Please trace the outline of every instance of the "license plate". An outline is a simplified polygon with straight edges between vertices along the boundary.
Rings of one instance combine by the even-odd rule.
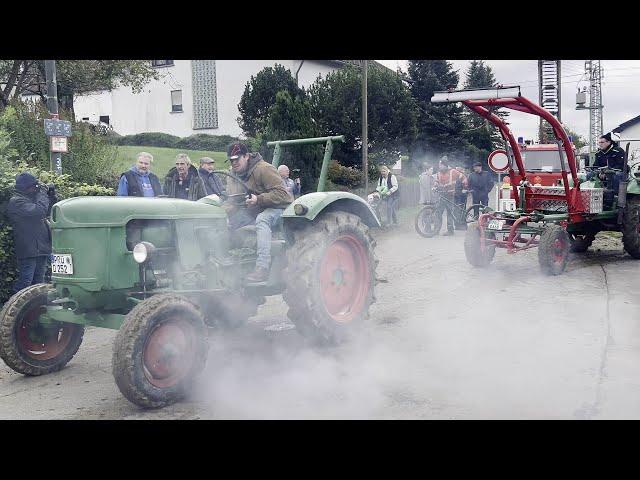
[[[73,270],[72,255],[58,255],[54,254],[52,261],[52,274],[57,274],[68,275],[73,274]]]
[[[501,230],[504,224],[505,224],[505,220],[490,220],[487,226],[488,229],[495,230]]]

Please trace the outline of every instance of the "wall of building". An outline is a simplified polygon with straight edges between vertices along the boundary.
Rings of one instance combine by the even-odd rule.
[[[294,76],[301,62],[297,60],[215,60],[217,98],[218,128],[193,130],[192,72],[190,60],[175,60],[173,66],[157,68],[162,78],[146,85],[142,93],[134,94],[129,87],[122,87],[109,92],[90,95],[77,96],[73,103],[77,120],[88,117],[92,122],[97,121],[100,115],[109,115],[111,125],[118,134],[125,135],[146,132],[162,132],[183,137],[198,133],[239,136],[242,132],[236,121],[239,115],[238,104],[246,85],[250,78],[264,68],[278,63],[291,70]],[[306,60],[302,65],[298,77],[300,86],[307,87],[320,75],[324,76],[335,69],[339,68],[338,64],[320,61]],[[171,97],[171,90],[182,90],[183,112],[172,112]]]
[[[629,127],[620,133],[620,137],[624,139],[624,138],[635,139],[640,139],[640,123],[638,123]],[[623,150],[626,149],[627,143],[631,143],[629,149],[630,153],[636,150],[640,150],[640,142],[620,142],[620,146]],[[637,159],[638,154],[636,154]]]

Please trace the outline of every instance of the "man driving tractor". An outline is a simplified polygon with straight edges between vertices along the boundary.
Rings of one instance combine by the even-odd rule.
[[[245,215],[255,220],[257,240],[257,250],[256,269],[245,277],[250,282],[262,282],[268,279],[271,260],[270,254],[272,235],[272,229],[280,218],[285,208],[294,200],[286,189],[280,175],[275,167],[264,160],[259,153],[250,153],[246,145],[239,143],[234,143],[228,149],[228,156],[232,171],[251,191],[242,205],[236,205],[232,203],[225,203],[224,207],[229,215],[231,229],[238,228],[248,223],[235,224],[231,222],[233,216],[243,210]],[[227,195],[237,195],[246,193],[242,184],[230,179],[227,189]]]
[[[625,154],[623,149],[618,146],[614,139],[619,137],[611,132],[599,137],[598,142],[598,151],[595,157],[594,167],[602,168],[606,168],[619,171],[608,175],[603,172],[598,173],[598,177],[605,182],[607,190],[604,193],[604,205],[610,207],[613,202],[613,198],[618,192],[620,179],[624,176],[623,171]]]

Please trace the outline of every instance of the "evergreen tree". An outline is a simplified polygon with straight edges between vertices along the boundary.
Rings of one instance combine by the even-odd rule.
[[[435,91],[440,91],[458,87],[459,79],[458,71],[453,70],[452,64],[445,60],[410,60],[406,79],[410,86],[411,94],[418,107],[418,114],[417,123],[418,131],[416,140],[412,148],[411,156],[414,163],[420,163],[425,157],[436,157],[444,154],[456,156],[460,155],[468,144],[463,135],[463,131],[465,127],[462,112],[462,106],[456,103],[446,104],[431,104],[431,98]]]
[[[281,91],[287,91],[292,98],[304,94],[304,90],[299,88],[290,70],[277,63],[274,67],[267,67],[250,78],[246,85],[238,106],[240,116],[237,120],[239,125],[247,136],[255,137],[259,133],[264,130],[268,117],[268,110],[276,102],[276,94]]]
[[[465,114],[466,128],[465,135],[468,142],[479,150],[478,155],[485,158],[478,158],[479,161],[484,161],[489,153],[502,145],[503,141],[498,129],[489,122],[473,112],[465,108]],[[478,89],[496,87],[497,83],[493,73],[491,67],[485,64],[483,60],[472,60],[465,75],[464,89]],[[507,112],[497,110],[493,112],[502,118],[508,116]]]

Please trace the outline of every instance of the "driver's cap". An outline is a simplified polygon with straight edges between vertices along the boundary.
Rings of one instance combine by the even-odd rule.
[[[246,155],[249,151],[246,145],[242,143],[234,143],[229,146],[228,151],[228,156],[229,160],[233,160],[238,158],[241,156]]]

